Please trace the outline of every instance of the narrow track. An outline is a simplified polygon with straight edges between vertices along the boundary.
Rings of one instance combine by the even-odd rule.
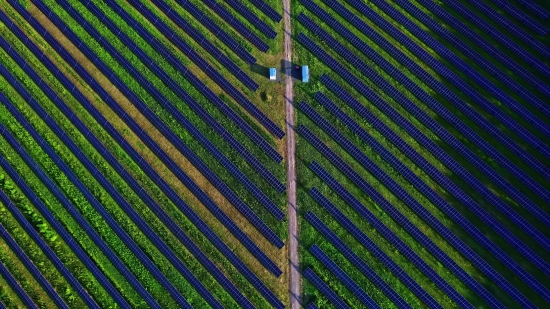
[[[286,126],[287,160],[288,226],[289,230],[289,241],[288,248],[289,252],[290,268],[289,278],[290,306],[291,309],[296,309],[301,307],[301,281],[299,268],[298,245],[298,223],[297,219],[296,186],[295,152],[296,144],[294,128],[295,128],[294,98],[292,72],[293,67],[292,63],[291,28],[290,4],[291,0],[283,0],[283,6],[284,14],[283,19],[285,31],[284,32],[284,57],[286,65],[284,69],[285,73]]]

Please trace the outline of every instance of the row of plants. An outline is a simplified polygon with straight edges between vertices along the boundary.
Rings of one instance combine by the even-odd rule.
[[[175,221],[179,223],[187,230],[200,246],[204,248],[206,253],[213,257],[214,260],[224,264],[227,272],[229,272],[231,278],[238,282],[242,286],[248,286],[247,283],[237,271],[233,269],[228,269],[228,263],[205,239],[189,222],[185,220],[179,211],[177,211],[177,207],[173,206],[159,191],[151,180],[147,180],[147,183],[142,186],[145,188],[155,188],[157,193],[153,193],[152,196],[159,197],[159,204],[163,205],[170,205],[171,207],[165,206],[169,209],[168,213],[177,220]],[[149,224],[154,227],[159,227],[157,230],[161,236],[170,237],[172,242],[167,242],[174,248],[179,248],[175,251],[180,251],[181,245],[175,240],[171,234],[167,233],[159,222]],[[130,170],[132,170],[134,174],[138,174],[138,178],[140,181],[148,178],[140,171],[138,166],[127,158],[124,163],[131,166]],[[112,151],[117,155],[121,155],[126,156],[120,149]],[[97,163],[97,166],[104,170],[107,176],[108,167],[103,168],[99,166],[105,163]],[[183,256],[181,259],[185,261],[189,260],[189,256]],[[252,287],[249,287],[247,291],[251,293],[255,293]],[[137,203],[141,203],[141,201],[137,201],[131,203],[137,206]],[[122,180],[112,180],[113,184]],[[206,274],[199,277],[206,277],[209,275]],[[217,287],[212,290],[222,290]],[[77,107],[79,103],[72,103]],[[108,142],[113,146],[113,141]],[[223,231],[219,234],[224,235],[223,233],[227,233]],[[95,122],[93,126],[98,126]],[[141,207],[137,209],[147,208],[145,207]],[[37,64],[38,68],[42,65]],[[90,146],[81,146],[85,148]],[[127,191],[124,187],[122,190]],[[55,107],[51,107],[54,111]],[[71,132],[75,130],[67,130]],[[149,213],[148,217],[152,217]],[[223,296],[219,299],[224,299]],[[168,236],[164,234],[170,234]]]
[[[496,262],[494,258],[490,258],[483,248],[469,240],[467,236],[461,231],[454,227],[454,223],[449,220],[436,209],[422,196],[404,180],[392,170],[387,163],[382,160],[377,154],[367,147],[362,146],[358,138],[351,133],[348,129],[322,108],[316,108],[323,116],[338,128],[341,133],[342,133],[357,145],[370,158],[379,166],[383,168],[389,175],[397,181],[418,200],[440,219],[445,224],[450,227],[464,240],[478,252],[483,253],[483,257],[502,274],[509,278],[513,278],[513,274]],[[410,210],[398,200],[391,199],[392,203],[403,213],[407,215],[412,221],[429,235],[434,235],[434,241],[455,259],[461,265],[476,278],[482,278],[484,283],[494,295],[501,299],[501,296],[509,302],[513,302],[501,291],[490,282],[483,280],[483,275],[471,266],[469,262],[464,260],[453,248],[449,248],[447,244],[421,221],[415,218],[414,214],[409,214]],[[321,83],[315,82],[306,85],[297,85],[297,95],[296,102],[300,102],[304,100],[314,106],[318,106],[313,98],[315,92],[320,91],[332,98],[340,106],[353,118],[360,123],[362,122],[359,117],[355,116],[351,109],[344,107],[339,102]],[[371,105],[365,102],[367,107],[387,125],[400,135],[436,167],[451,177],[451,179],[465,189],[465,185],[456,179],[440,162],[424,151],[408,136],[389,119],[373,108],[370,108]],[[310,157],[315,157],[315,161],[320,155],[304,140],[299,139],[298,156],[300,164],[298,165],[299,175],[299,179],[310,179],[315,178],[314,174],[307,168],[307,164],[311,161]],[[366,124],[365,129],[418,175],[429,185],[438,189],[438,186],[421,171],[419,170],[397,150],[386,141],[381,134]],[[313,81],[323,73],[329,73],[330,69],[309,53],[303,46],[296,44],[294,49],[298,51],[298,57],[301,62],[305,62],[310,64],[310,69],[313,74]],[[382,222],[388,222],[388,226],[405,241],[427,262],[439,272],[441,265],[422,248],[410,240],[410,236],[405,233],[399,226],[391,225],[392,221],[384,220]],[[349,163],[354,161],[349,155],[336,146],[334,141],[329,138],[313,123],[304,115],[299,114],[299,123],[307,125],[309,129],[319,136],[340,155]],[[301,239],[304,247],[301,253],[303,258],[302,261],[306,263],[312,263],[313,258],[307,252],[307,248],[316,241],[319,241],[319,235],[314,231],[308,229],[307,223],[301,223]],[[441,273],[442,277],[455,286],[460,293],[467,296],[470,301],[474,304],[482,304],[482,301],[466,287],[461,284],[447,269]],[[300,204],[302,213],[309,209],[315,209],[316,213],[322,212],[318,210],[320,206],[310,206],[316,204],[313,200],[307,196],[307,190],[314,185],[304,181],[299,190]],[[332,169],[337,179],[347,187],[358,198],[365,195],[358,190],[326,160],[319,160],[320,164],[330,171]],[[491,240],[495,241],[516,260],[523,258],[506,244],[497,236],[492,233],[487,233]],[[357,166],[361,174],[385,196],[391,198],[392,195],[387,189],[379,185],[377,180],[363,171],[363,169]],[[485,234],[484,224],[467,215],[467,211],[464,211],[464,207],[455,202],[451,197],[444,197],[462,212],[477,226],[481,228]],[[505,220],[502,222],[514,233],[531,244],[535,243],[523,234],[519,229]],[[349,85],[335,74],[328,74],[357,98],[361,97],[357,92],[353,91]],[[334,199],[335,204],[351,218],[357,217],[343,202],[338,199]],[[443,146],[432,133],[427,130],[412,117],[406,117],[441,146]],[[312,38],[316,37],[310,33],[297,22],[294,22],[294,33],[304,32]],[[388,217],[367,199],[367,203],[363,204],[378,211],[372,211],[383,219]],[[405,262],[402,266],[408,273],[414,273],[413,278],[424,278],[414,271],[410,264]],[[363,57],[358,55],[361,59],[365,61],[386,78],[390,82],[396,85],[390,78],[377,67]],[[371,239],[378,243],[375,237],[376,233],[370,234],[367,226],[354,220],[369,236],[373,235]],[[524,286],[523,283],[518,283],[518,288],[527,295],[535,294]],[[387,57],[379,47],[374,44],[368,44],[383,55],[386,56],[387,60],[395,62]],[[306,293],[310,292],[319,295],[311,285],[306,284]],[[319,22],[321,22],[305,9],[297,9],[298,13],[303,10],[309,16]],[[391,246],[384,250],[396,260],[396,254],[392,254]],[[427,288],[430,294],[439,293],[436,287],[433,289]],[[464,161],[459,161],[461,164],[471,170],[470,164]],[[332,221],[333,228],[336,230],[341,229],[337,223]],[[361,76],[358,71],[352,68],[348,68],[357,76]],[[336,37],[338,37],[334,31],[325,26],[326,30],[330,32]],[[428,283],[425,278],[418,281],[423,285]],[[340,291],[343,287],[341,284],[334,287]],[[384,273],[385,267],[376,272],[380,274]],[[328,52],[331,47],[321,44]],[[414,79],[413,79],[420,87],[426,87]],[[334,57],[339,61],[346,63],[340,57]],[[527,217],[530,221],[535,223],[536,219]],[[344,45],[350,47],[350,44],[341,40]],[[408,115],[407,111],[399,110],[404,115]],[[335,14],[333,16],[343,22],[340,17]],[[490,208],[492,206],[482,203],[484,207]],[[523,215],[525,213],[520,209],[515,208]],[[476,195],[476,201],[482,201]],[[359,36],[368,41],[358,33],[353,31]],[[492,214],[498,216],[492,209]],[[453,152],[453,157],[458,158]],[[351,164],[355,168],[357,164]],[[470,194],[471,190],[467,190],[468,194]],[[532,266],[526,266],[532,270]],[[319,155],[312,155],[313,152]],[[397,107],[395,103],[391,105]],[[428,110],[424,106],[423,110]],[[372,85],[367,82],[370,87]],[[330,53],[335,56],[335,53]]]

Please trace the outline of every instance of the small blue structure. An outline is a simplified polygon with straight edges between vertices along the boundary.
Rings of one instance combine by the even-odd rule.
[[[270,80],[275,80],[277,79],[276,74],[276,69],[274,68],[270,68],[269,70]]]
[[[309,82],[309,68],[306,64],[305,66],[302,66],[302,82]]]

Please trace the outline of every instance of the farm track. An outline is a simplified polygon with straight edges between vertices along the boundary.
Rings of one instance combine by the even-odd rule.
[[[301,280],[298,251],[299,244],[298,217],[296,191],[296,148],[295,125],[294,92],[292,72],[293,68],[292,61],[292,42],[291,38],[292,34],[291,17],[291,0],[283,0],[284,45],[284,59],[286,64],[285,73],[285,103],[286,125],[286,140],[287,146],[286,150],[287,166],[287,198],[289,242],[288,240],[289,262],[290,271],[289,274],[289,293],[290,309],[296,309],[301,307]]]

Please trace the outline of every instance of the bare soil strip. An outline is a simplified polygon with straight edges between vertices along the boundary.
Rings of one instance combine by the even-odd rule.
[[[285,83],[286,87],[285,91],[286,107],[286,130],[287,152],[287,181],[288,203],[289,250],[290,270],[289,277],[290,309],[300,308],[301,288],[301,281],[299,268],[298,245],[298,226],[297,215],[296,192],[296,182],[295,151],[296,143],[294,130],[295,124],[294,102],[293,81],[291,76],[292,64],[291,31],[290,0],[283,0],[284,20],[284,58],[287,64],[285,71]]]

